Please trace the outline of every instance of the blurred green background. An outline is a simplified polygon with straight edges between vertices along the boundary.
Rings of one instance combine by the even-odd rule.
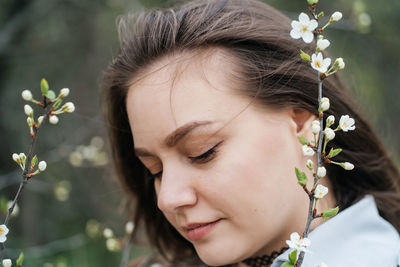
[[[168,6],[170,1],[154,0],[99,0],[93,1],[71,0],[0,0],[0,136],[1,140],[0,167],[0,207],[4,209],[17,190],[21,172],[10,158],[13,152],[28,152],[29,138],[21,95],[22,89],[30,89],[38,99],[40,93],[39,84],[41,78],[45,77],[54,91],[68,86],[72,91],[67,101],[74,101],[76,108],[74,113],[60,116],[60,121],[57,126],[46,125],[40,134],[36,148],[39,159],[48,161],[48,170],[30,181],[19,202],[20,213],[10,221],[6,257],[16,258],[21,249],[26,255],[24,267],[105,266],[119,266],[121,253],[112,241],[106,246],[106,239],[102,233],[104,228],[111,228],[117,238],[124,237],[126,218],[121,211],[122,191],[117,182],[110,163],[101,108],[101,92],[100,87],[102,72],[118,50],[118,44],[115,20],[118,15],[147,8]],[[400,1],[348,0],[327,1],[321,0],[320,8],[328,15],[338,10],[345,14],[343,19],[323,35],[333,42],[329,50],[333,57],[344,57],[347,67],[342,74],[353,93],[398,163],[400,147],[398,135],[399,130],[400,100]],[[294,19],[307,7],[306,0],[298,1],[264,0]],[[134,248],[133,256],[145,253],[149,250],[141,244]],[[6,217],[3,211],[1,221]]]

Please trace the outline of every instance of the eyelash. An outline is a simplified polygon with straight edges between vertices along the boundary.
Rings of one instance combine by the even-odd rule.
[[[204,153],[198,156],[194,157],[189,157],[190,161],[193,163],[203,164],[208,162],[212,160],[215,156],[217,151],[218,146],[222,143],[222,141],[218,143],[213,147]],[[162,171],[159,172],[155,174],[153,174],[149,171],[148,170],[149,175],[149,179],[152,180],[156,179],[161,177],[162,173]]]

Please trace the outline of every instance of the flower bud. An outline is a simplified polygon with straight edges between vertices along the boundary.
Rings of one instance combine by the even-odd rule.
[[[317,48],[321,51],[325,50],[328,46],[329,48],[330,43],[329,40],[325,39],[321,39],[317,41]]]
[[[44,116],[39,116],[38,119],[38,125],[41,125],[42,121],[43,123]]]
[[[29,90],[23,90],[21,94],[23,99],[27,101],[33,100],[32,99],[33,97],[31,91]]]
[[[324,131],[326,139],[329,141],[333,139],[334,139],[335,135],[334,129],[333,131],[331,128],[325,128],[325,131]]]
[[[20,162],[20,158],[18,154],[14,153],[12,155],[13,160],[19,164]]]
[[[47,165],[48,164],[44,161],[40,161],[38,165],[38,168],[40,172],[42,172],[46,169]]]
[[[109,228],[105,228],[103,232],[104,237],[108,239],[113,238],[114,236],[114,235],[113,231]]]
[[[317,171],[317,175],[320,179],[321,178],[326,176],[326,168],[324,167],[318,167]]]
[[[329,98],[325,97],[321,98],[321,106],[320,106],[323,112],[324,111],[325,111],[329,109],[330,105],[330,103]]]
[[[339,21],[342,17],[342,13],[337,11],[333,13],[331,17],[331,20],[337,22],[335,21]]]
[[[307,156],[313,156],[315,152],[314,151],[312,148],[306,145],[303,145],[302,150],[304,155]]]
[[[335,123],[335,117],[332,115],[331,115],[326,119],[326,123],[327,125],[325,126],[329,127]]]
[[[345,162],[340,165],[346,170],[350,170],[354,169],[354,165],[353,164],[348,162]]]
[[[343,58],[337,58],[334,63],[334,65],[338,67],[338,70],[344,69],[345,65],[344,60],[343,62]]]
[[[324,197],[328,192],[328,188],[320,184],[318,184],[315,190],[314,195],[315,198],[320,199]]]
[[[33,114],[33,110],[31,106],[27,104],[24,106],[24,111],[27,116],[31,117]]]
[[[49,121],[50,123],[55,125],[56,124],[57,124],[59,120],[57,116],[55,115],[53,115],[49,117]]]
[[[70,91],[69,88],[64,88],[60,90],[59,98],[60,96],[60,98],[64,98],[64,97],[68,96]]]
[[[11,267],[12,265],[12,263],[11,259],[4,259],[2,262],[3,267]]]
[[[130,221],[126,223],[125,227],[125,231],[127,235],[129,235],[133,232],[134,228],[134,223],[131,221]]]
[[[33,125],[34,120],[30,117],[27,117],[27,123],[29,127],[32,127]]]
[[[311,5],[316,4],[320,1],[318,0],[307,0],[308,4]]]
[[[72,102],[68,102],[64,104],[61,109],[65,112],[71,113],[74,112],[75,108],[74,104]]]
[[[26,159],[26,155],[24,153],[20,153],[19,156],[21,162],[24,163],[25,163]]]
[[[313,161],[309,159],[308,159],[306,163],[306,167],[310,170],[313,170]]]
[[[313,134],[317,134],[319,133],[321,128],[320,126],[320,122],[318,120],[314,120],[312,123],[312,130]]]

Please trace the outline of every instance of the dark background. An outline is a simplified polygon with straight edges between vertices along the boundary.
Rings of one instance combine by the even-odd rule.
[[[100,84],[102,72],[118,49],[118,43],[115,22],[116,17],[129,11],[138,11],[146,7],[158,7],[168,5],[167,1],[155,0],[99,0],[93,1],[71,0],[0,0],[0,138],[1,142],[0,165],[0,207],[4,210],[6,202],[14,196],[20,179],[20,171],[10,157],[13,152],[26,152],[29,144],[28,128],[20,94],[23,89],[30,89],[38,99],[40,92],[39,85],[41,78],[45,77],[55,92],[64,87],[72,89],[68,100],[75,102],[76,110],[73,114],[61,114],[58,126],[46,125],[40,134],[36,148],[40,160],[45,160],[49,163],[46,172],[32,179],[24,191],[19,203],[21,213],[10,221],[6,256],[15,258],[21,249],[26,255],[24,267],[105,266],[118,266],[122,252],[108,250],[101,230],[107,227],[113,229],[117,237],[123,237],[126,218],[121,211],[122,190],[117,183],[110,164],[105,133],[105,124],[102,117]],[[347,66],[342,74],[353,94],[398,163],[400,147],[398,135],[399,130],[400,72],[400,0],[377,1],[373,0],[346,0],[322,1],[320,8],[328,16],[339,9],[344,15],[343,20],[333,26],[323,35],[331,41],[329,51],[332,57],[344,57]],[[265,1],[294,19],[307,8],[306,1],[285,1],[271,0]],[[134,250],[134,255],[146,253],[146,246],[137,246]],[[6,218],[3,210],[0,218]],[[93,225],[99,225],[98,233]]]

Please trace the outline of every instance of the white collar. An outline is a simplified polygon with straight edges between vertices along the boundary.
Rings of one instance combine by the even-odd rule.
[[[374,199],[370,194],[363,198],[363,199],[342,211],[337,215],[314,229],[309,235],[311,244],[309,248],[310,252],[306,253],[302,267],[316,267],[323,262],[330,267],[343,267],[352,266],[375,267],[393,267],[400,266],[400,236],[396,229],[388,222],[379,215]],[[277,257],[274,261],[271,267],[280,267],[282,263],[288,260],[288,254],[292,251],[290,250]]]

